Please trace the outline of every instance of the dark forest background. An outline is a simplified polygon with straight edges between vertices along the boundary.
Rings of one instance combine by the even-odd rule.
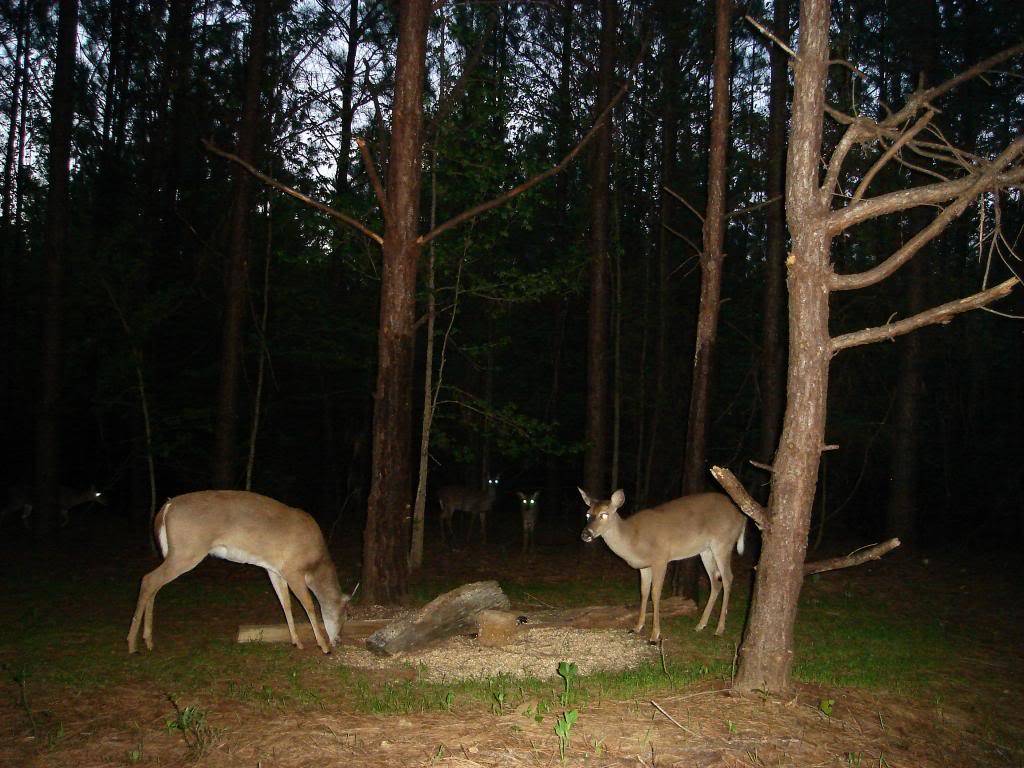
[[[245,131],[245,85],[253,19],[264,14],[266,49],[251,136],[255,166],[268,175],[381,231],[380,212],[355,137],[362,138],[386,177],[396,37],[394,7],[386,2],[163,0],[82,0],[70,96],[74,114],[60,315],[59,482],[98,485],[111,499],[96,525],[143,527],[151,512],[150,455],[158,499],[212,485],[227,291],[233,243],[244,253],[242,377],[227,470],[231,485],[244,487],[253,438],[252,489],[305,509],[357,536],[365,516],[377,341],[380,248],[355,230],[255,181],[240,215],[237,169],[201,142],[235,152]],[[451,481],[478,485],[487,473],[502,473],[501,509],[514,513],[510,491],[542,488],[541,541],[578,527],[585,432],[590,148],[567,171],[432,243],[436,304],[434,378],[444,362],[430,452],[431,487]],[[616,85],[633,80],[612,119],[609,486],[625,488],[630,508],[680,494],[699,287],[700,220],[665,187],[701,210],[705,209],[713,15],[705,4],[639,0],[618,7]],[[893,528],[892,505],[916,511],[897,533],[929,547],[1024,539],[1024,348],[1017,295],[988,310],[835,359],[826,442],[811,541],[873,538]],[[422,193],[423,231],[555,164],[594,123],[600,27],[597,2],[454,4],[433,15],[428,41]],[[0,482],[33,482],[44,321],[48,177],[58,5],[34,0],[0,2],[0,126],[3,135],[0,413],[3,419]],[[767,477],[747,462],[762,455],[761,405],[781,381],[765,382],[762,356],[768,237],[769,41],[738,14],[733,24],[726,252],[707,462],[730,466],[755,490]],[[1024,36],[1020,0],[837,0],[832,7],[835,55],[854,66],[834,68],[829,100],[849,113],[897,105],[914,88],[923,56],[937,83]],[[948,301],[1020,272],[1021,193],[990,194],[895,279],[832,299],[833,334],[905,316],[914,285],[922,307]],[[944,97],[935,123],[951,144],[984,156],[1024,131],[1024,79],[1019,58]],[[838,241],[832,257],[840,273],[867,269],[921,227],[913,211],[857,228]],[[414,404],[421,408],[426,322],[418,325]],[[426,317],[429,260],[423,254],[416,311]],[[876,183],[883,189],[898,187],[907,168],[893,164]],[[742,11],[767,23],[776,9],[756,0]],[[2,535],[21,535],[18,521],[7,519]],[[434,501],[429,502],[427,530],[435,536]],[[921,351],[905,364],[910,337]],[[826,145],[840,136],[826,125]]]

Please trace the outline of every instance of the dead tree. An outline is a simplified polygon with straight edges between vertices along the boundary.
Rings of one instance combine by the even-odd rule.
[[[763,550],[757,570],[748,625],[740,650],[736,689],[781,691],[790,687],[797,602],[805,573],[807,537],[825,431],[828,380],[831,358],[842,350],[898,336],[931,324],[947,322],[960,313],[983,306],[1008,294],[1018,281],[1015,277],[962,298],[883,325],[832,336],[828,328],[830,293],[873,286],[893,274],[965,212],[977,197],[1024,183],[1024,136],[1016,139],[994,158],[979,157],[951,147],[937,130],[930,136],[929,127],[937,112],[935,102],[958,85],[1024,51],[1023,44],[990,57],[941,85],[911,93],[903,107],[881,119],[843,114],[826,104],[825,93],[829,64],[830,0],[801,0],[799,50],[795,55],[795,84],[787,166],[787,217],[793,241],[787,262],[789,291],[789,353],[787,403],[779,448],[772,467],[772,486],[767,511],[754,500],[727,471],[717,467],[713,472],[733,498],[762,528]],[[869,270],[850,274],[836,274],[829,259],[833,238],[860,224],[918,206],[942,206],[923,229]],[[875,177],[892,162],[927,168],[935,182],[871,196],[867,194]],[[821,179],[823,123],[827,114],[844,127],[842,137],[825,161],[825,174]],[[845,164],[852,149],[875,145],[879,156],[865,171],[846,171]]]

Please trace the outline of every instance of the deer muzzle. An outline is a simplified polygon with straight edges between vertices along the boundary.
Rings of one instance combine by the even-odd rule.
[[[581,537],[584,543],[589,543],[593,541],[595,537],[589,528],[585,528],[582,532]]]

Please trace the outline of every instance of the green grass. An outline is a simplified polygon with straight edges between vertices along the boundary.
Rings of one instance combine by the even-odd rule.
[[[314,657],[297,655],[288,645],[235,644],[221,625],[216,632],[205,633],[202,620],[224,606],[269,604],[275,599],[264,580],[181,579],[161,591],[156,608],[156,652],[127,656],[124,638],[137,587],[134,581],[103,579],[83,574],[61,584],[30,578],[16,581],[0,600],[0,647],[4,647],[4,675],[10,680],[20,674],[31,689],[52,686],[87,695],[125,684],[145,685],[184,696],[208,689],[258,708],[278,710],[317,708],[327,699],[366,713],[405,713],[494,706],[496,692],[503,695],[502,712],[531,700],[556,702],[563,682],[553,674],[550,680],[496,678],[445,685],[416,681],[383,681],[369,673],[341,667],[327,669]],[[956,672],[955,649],[944,628],[953,610],[939,599],[909,601],[898,611],[866,590],[843,590],[842,575],[808,580],[803,594],[796,633],[795,678],[801,681],[914,694],[929,693],[940,678]],[[693,632],[695,616],[663,620],[667,674],[659,660],[625,672],[594,674],[576,679],[571,690],[574,705],[609,699],[623,700],[648,697],[704,680],[729,681],[747,605],[745,587],[733,595],[727,632],[723,637]],[[561,583],[517,581],[502,585],[514,602],[565,606],[636,601],[637,581],[625,578],[569,579]],[[454,585],[436,581],[418,584],[413,592],[421,602]]]

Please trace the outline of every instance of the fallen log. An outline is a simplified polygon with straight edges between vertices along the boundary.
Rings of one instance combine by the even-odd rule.
[[[237,643],[257,642],[266,643],[290,643],[290,635],[287,625],[283,624],[240,625],[236,638]],[[374,632],[391,623],[392,619],[348,619],[343,626],[338,641],[341,645],[362,645],[366,638]],[[307,623],[296,623],[296,631],[301,642],[315,644],[311,626]]]
[[[482,610],[493,609],[504,610],[510,608],[509,600],[495,580],[467,584],[439,596],[422,608],[403,618],[397,620],[375,632],[366,641],[366,648],[379,655],[390,656],[423,646],[433,641],[451,636],[462,631],[476,631],[477,616]]]

